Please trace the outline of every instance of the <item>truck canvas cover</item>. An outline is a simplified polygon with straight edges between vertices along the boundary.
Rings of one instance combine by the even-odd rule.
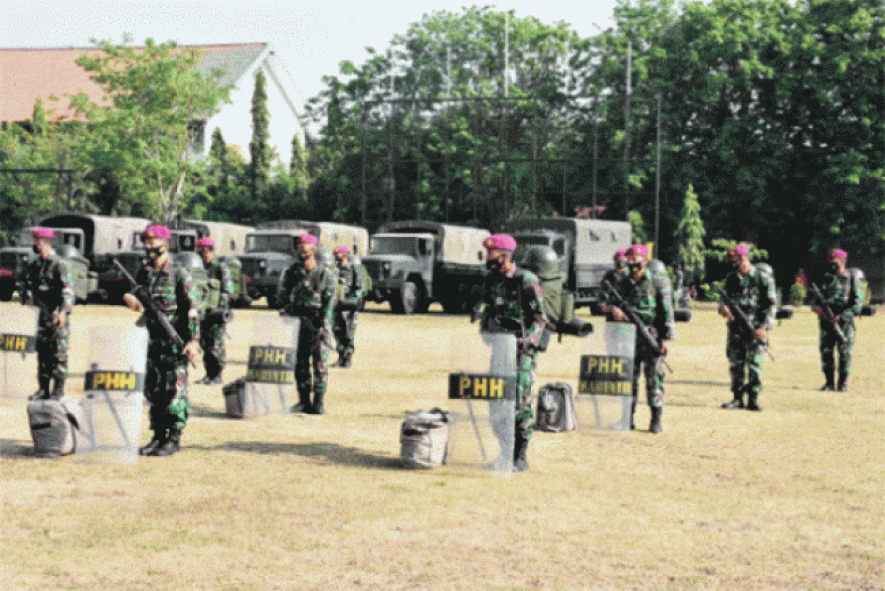
[[[450,263],[477,266],[483,266],[485,258],[485,251],[482,243],[490,234],[486,229],[418,221],[405,221],[386,224],[378,229],[378,233],[419,234],[429,233],[437,236],[438,259],[446,263]]]

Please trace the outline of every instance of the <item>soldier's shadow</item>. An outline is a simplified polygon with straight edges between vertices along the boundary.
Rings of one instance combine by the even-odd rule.
[[[33,443],[26,441],[2,438],[0,441],[0,458],[36,458],[34,451]]]
[[[200,405],[196,405],[192,403],[189,409],[189,415],[192,417],[219,419],[229,419],[228,415],[224,412],[208,406]]]
[[[275,455],[295,455],[310,458],[315,458],[326,464],[331,464],[379,469],[396,470],[403,469],[403,465],[399,457],[380,456],[352,447],[348,447],[333,443],[321,442],[303,444],[263,442],[233,441],[213,446],[213,449]]]

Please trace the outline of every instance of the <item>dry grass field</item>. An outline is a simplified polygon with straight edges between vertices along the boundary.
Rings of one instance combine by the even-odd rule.
[[[448,466],[428,471],[408,471],[399,466],[399,427],[405,411],[446,405],[446,374],[451,370],[451,343],[476,336],[467,319],[435,313],[403,318],[379,309],[361,314],[354,366],[331,370],[326,416],[275,416],[249,420],[226,419],[220,387],[191,386],[192,413],[180,453],[170,458],[141,458],[135,465],[93,464],[76,455],[49,460],[34,457],[22,399],[0,398],[0,449],[2,532],[0,539],[0,590],[620,590],[885,590],[885,384],[884,313],[860,320],[850,392],[821,392],[815,316],[803,309],[773,332],[775,362],[767,361],[761,413],[721,410],[718,405],[729,398],[723,324],[711,309],[696,310],[691,323],[679,325],[670,361],[676,372],[667,376],[664,434],[648,434],[648,409],[641,400],[635,433],[580,430],[562,434],[536,433],[530,448],[530,471],[508,477]],[[135,316],[122,308],[90,306],[75,309],[70,395],[80,398],[87,359],[86,335],[90,324],[129,324]],[[568,338],[541,357],[535,386],[556,380],[576,384],[579,357],[587,343]],[[273,312],[257,309],[237,312],[230,333],[228,381],[243,374],[253,320]],[[3,304],[0,313],[14,313],[14,306]]]

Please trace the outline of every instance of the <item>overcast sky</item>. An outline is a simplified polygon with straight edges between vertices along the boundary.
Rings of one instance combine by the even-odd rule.
[[[321,76],[337,74],[339,61],[346,60],[362,63],[366,59],[365,46],[386,49],[393,35],[406,32],[409,24],[420,20],[423,14],[439,10],[459,12],[463,6],[492,4],[501,10],[513,9],[518,17],[533,15],[548,24],[563,20],[585,38],[612,25],[611,15],[617,0],[503,0],[499,2],[463,2],[448,0],[400,0],[355,2],[350,0],[237,0],[154,2],[126,0],[78,0],[74,2],[53,0],[0,0],[0,47],[88,47],[90,38],[119,42],[128,32],[139,45],[149,37],[158,42],[175,41],[180,44],[270,42],[305,100],[323,89]],[[0,92],[4,83],[0,71]]]

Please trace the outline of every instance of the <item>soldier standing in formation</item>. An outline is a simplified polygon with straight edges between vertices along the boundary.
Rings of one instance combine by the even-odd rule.
[[[546,328],[547,320],[543,310],[543,292],[538,277],[528,271],[518,268],[513,261],[513,253],[517,244],[511,235],[495,234],[485,240],[484,245],[487,251],[487,274],[484,281],[482,297],[481,331],[510,332],[517,336],[517,368],[514,465],[516,472],[528,469],[527,450],[533,428],[532,389],[538,348]]]
[[[861,312],[865,296],[861,272],[856,269],[846,269],[847,253],[839,248],[829,251],[828,260],[829,270],[820,289],[823,300],[811,309],[819,316],[820,336],[819,344],[825,383],[821,390],[847,391],[847,382],[851,368],[851,362],[856,326],[853,318]],[[834,317],[836,326],[824,318],[822,306],[828,306]],[[835,381],[835,372],[834,353],[838,349],[838,386]],[[838,338],[837,326],[841,331],[843,339]]]
[[[198,312],[192,278],[186,270],[173,264],[168,243],[172,233],[166,226],[153,225],[143,231],[141,237],[148,259],[135,278],[136,282],[145,289],[168,319],[186,345],[182,348],[167,333],[158,321],[148,316],[144,317],[149,334],[145,395],[150,403],[150,427],[153,432],[152,440],[139,450],[141,455],[166,456],[176,453],[180,446],[180,439],[188,418],[189,404],[187,389],[188,360],[197,355]],[[144,307],[133,293],[123,295],[125,304],[134,311],[144,312]]]
[[[291,266],[281,275],[278,290],[281,314],[300,317],[300,326],[295,371],[295,376],[299,397],[299,403],[292,411],[310,414],[324,414],[324,400],[328,380],[326,336],[331,327],[334,309],[337,284],[336,272],[333,268],[317,263],[317,238],[309,234],[303,234],[295,238],[296,257]],[[313,391],[313,401],[309,398]],[[313,373],[311,377],[311,362]]]
[[[664,359],[668,351],[668,346],[674,335],[674,318],[672,288],[666,273],[648,273],[648,248],[642,244],[634,244],[626,251],[626,271],[622,273],[613,286],[624,302],[634,310],[638,319],[648,328],[651,338],[655,340],[656,347],[636,336],[632,390],[633,394],[630,428],[634,429],[633,415],[638,397],[640,369],[641,364],[645,378],[647,400],[651,413],[649,432],[660,433],[664,394]],[[629,316],[611,299],[608,303],[610,317],[617,322],[630,322]]]
[[[750,251],[748,245],[740,244],[728,252],[728,260],[736,269],[725,277],[723,289],[728,298],[744,312],[752,322],[751,334],[744,330],[740,322],[725,303],[720,304],[718,313],[728,319],[727,356],[730,364],[731,386],[734,400],[722,404],[723,408],[736,409],[745,408],[759,412],[758,397],[762,389],[762,364],[768,333],[772,327],[776,311],[776,295],[773,276],[753,266],[750,261]],[[745,407],[743,393],[747,392],[747,402]],[[745,385],[745,369],[748,379]]]
[[[68,352],[70,332],[70,315],[75,301],[72,273],[66,262],[57,256],[51,243],[55,236],[54,231],[48,228],[38,227],[31,231],[34,252],[38,255],[27,266],[23,280],[23,303],[37,305],[39,309],[38,330],[36,344],[38,363],[38,392],[30,396],[29,400],[50,399],[61,399],[64,395],[64,385],[68,372]]]
[[[346,246],[341,245],[333,249],[338,268],[337,303],[335,310],[333,331],[337,343],[338,359],[335,366],[345,368],[350,367],[354,351],[355,334],[359,307],[366,294],[366,287],[361,266],[352,260],[350,249]]]
[[[226,365],[225,330],[225,316],[230,313],[230,296],[233,286],[230,272],[227,266],[216,258],[214,250],[216,241],[208,236],[197,240],[196,247],[202,259],[210,282],[214,280],[218,282],[218,299],[217,308],[207,309],[204,317],[199,324],[200,346],[203,352],[203,360],[206,373],[205,377],[198,381],[199,384],[223,384],[222,373]]]

